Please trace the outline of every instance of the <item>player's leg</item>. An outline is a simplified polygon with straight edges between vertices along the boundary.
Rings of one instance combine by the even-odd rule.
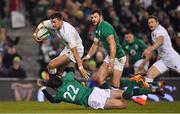
[[[121,99],[123,94],[124,90],[111,90],[111,94],[110,98],[112,98]]]
[[[127,108],[128,104],[126,100],[122,99],[108,98],[106,101],[104,108],[109,109],[107,108],[111,109],[115,108],[118,109],[122,109]]]
[[[144,59],[142,59],[138,60],[138,61],[134,63],[134,68],[135,74],[140,73],[144,73],[148,70],[149,64],[149,62],[148,62],[145,64],[143,69],[139,69],[140,65],[143,63]]]
[[[148,70],[147,72],[147,76],[145,77],[145,81],[148,82],[153,82],[153,78],[154,79],[161,74],[168,70],[167,66],[166,66],[162,60],[159,60],[153,64]]]
[[[108,67],[108,64],[105,62],[104,61],[100,68],[96,74],[97,80],[98,83],[100,88],[105,89],[109,88],[109,86],[106,82],[106,79],[109,73],[108,69],[107,71]]]
[[[63,70],[64,72],[65,66],[66,65],[71,62],[70,61],[70,60],[66,54],[63,55],[59,56],[51,60],[48,65],[48,70],[51,75],[53,75],[57,73],[57,69],[57,67],[61,68],[61,71],[59,68],[58,70],[60,70],[59,73],[60,73],[60,71],[62,72]]]
[[[112,80],[112,88],[116,89],[117,87],[119,90],[120,85],[120,81],[124,67],[126,60],[126,56],[125,56],[121,58],[115,58],[114,64],[114,68]]]
[[[178,73],[180,73],[180,60],[179,62],[180,58],[180,55],[178,54],[172,54],[166,62],[165,60],[165,64],[167,64],[167,66]]]

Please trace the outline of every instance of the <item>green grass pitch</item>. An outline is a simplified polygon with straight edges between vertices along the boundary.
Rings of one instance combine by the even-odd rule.
[[[48,102],[38,103],[40,102],[0,102],[0,112],[1,114],[13,113],[31,113],[35,114],[40,113],[42,114],[47,113],[71,113],[75,114],[84,113],[106,113],[106,114],[111,113],[122,113],[120,114],[127,113],[131,113],[135,114],[144,113],[159,113],[157,114],[166,113],[178,113],[180,114],[180,101],[175,101],[177,102],[157,102],[159,103],[151,102],[147,102],[149,103],[145,106],[141,106],[132,102],[129,102],[129,107],[125,109],[113,109],[99,110],[95,110],[76,105],[64,103],[54,104],[52,104]]]

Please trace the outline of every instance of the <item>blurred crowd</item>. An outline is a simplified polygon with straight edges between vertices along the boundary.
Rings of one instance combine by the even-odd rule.
[[[6,59],[7,59],[6,54],[9,48],[13,48],[15,51],[15,47],[18,43],[18,36],[14,36],[16,40],[12,40],[7,36],[6,29],[8,24],[7,18],[11,18],[11,11],[17,11],[21,12],[25,16],[27,21],[31,23],[32,26],[37,26],[38,23],[44,20],[48,19],[49,16],[56,11],[60,11],[63,16],[64,20],[69,22],[76,28],[80,35],[82,39],[86,54],[90,47],[93,41],[93,27],[91,23],[90,13],[93,9],[97,8],[102,9],[104,19],[113,25],[119,37],[121,44],[124,39],[124,32],[129,29],[136,36],[144,40],[146,44],[151,45],[150,31],[147,25],[147,19],[150,15],[154,14],[159,18],[160,24],[164,26],[168,30],[174,49],[180,54],[180,1],[178,0],[7,0],[0,0],[0,46],[2,59]],[[39,57],[38,61],[41,67],[40,69],[40,73],[46,69],[46,66],[50,59],[59,54],[59,53],[63,47],[62,45],[59,45],[60,42],[56,40],[52,35],[49,40],[44,41],[39,47]],[[102,63],[106,53],[101,43],[98,50],[92,60],[85,63],[85,67],[92,73],[96,71]],[[7,68],[7,64],[12,66],[15,55],[13,56],[9,63],[3,60],[2,68],[5,67]],[[125,73],[133,73],[132,68],[125,68]],[[157,59],[155,54],[151,60],[151,65]],[[16,50],[16,54],[18,54]]]

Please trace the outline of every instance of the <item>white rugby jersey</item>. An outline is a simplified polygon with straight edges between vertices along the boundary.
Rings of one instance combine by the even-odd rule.
[[[45,26],[46,27],[52,29],[54,29],[56,34],[57,34],[58,37],[62,43],[67,47],[64,47],[70,49],[76,47],[78,48],[76,49],[82,49],[80,50],[84,49],[83,44],[82,46],[82,41],[79,35],[79,34],[73,26],[67,22],[63,21],[63,24],[61,29],[60,30],[56,30],[53,28],[51,21],[52,20],[48,20],[43,22]]]
[[[151,36],[153,43],[156,42],[157,37],[162,36],[163,36],[164,40],[163,44],[157,49],[159,56],[163,58],[168,56],[169,54],[171,57],[171,54],[177,54],[177,52],[173,49],[170,37],[167,31],[163,26],[159,25],[158,26],[156,29],[152,31]]]

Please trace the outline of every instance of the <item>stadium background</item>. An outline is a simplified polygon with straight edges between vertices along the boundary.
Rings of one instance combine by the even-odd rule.
[[[84,44],[86,53],[92,43],[92,32],[93,28],[90,22],[90,11],[95,8],[99,8],[102,9],[104,18],[106,20],[112,24],[117,32],[120,42],[124,40],[123,32],[130,29],[136,37],[143,39],[148,45],[151,44],[150,36],[150,32],[147,26],[146,20],[149,15],[154,14],[158,16],[160,22],[169,32],[174,49],[180,54],[180,0],[0,0],[0,56],[7,58],[4,53],[6,53],[9,48],[16,50],[8,60],[4,60],[0,61],[1,64],[5,65],[5,70],[3,66],[0,69],[0,91],[4,91],[0,95],[0,101],[15,101],[14,93],[11,88],[11,84],[14,82],[27,83],[31,83],[33,86],[33,92],[32,101],[37,101],[37,94],[38,88],[36,87],[35,80],[41,76],[42,71],[44,71],[47,64],[49,60],[59,53],[62,48],[52,36],[50,39],[51,44],[47,43],[49,47],[42,47],[45,45],[38,45],[33,39],[32,34],[35,28],[39,22],[45,19],[49,19],[47,17],[55,11],[60,11],[66,21],[70,22],[77,29],[80,34]],[[168,87],[168,94],[172,96],[176,100],[180,100],[180,84],[179,86],[180,79],[180,75],[173,71],[169,71],[161,76],[162,77],[156,80],[163,80],[167,81]],[[19,63],[26,73],[25,76],[6,75],[2,75],[6,70],[8,71],[13,63],[15,55],[23,58]],[[101,45],[96,54],[90,62],[86,63],[86,67],[89,71],[93,73],[94,69],[98,69],[99,65],[100,65],[105,54],[104,50]],[[133,72],[131,67],[125,69],[123,73],[123,78],[126,79],[129,74]],[[151,61],[151,65],[157,58],[155,53]],[[14,12],[19,14],[21,16],[13,15]],[[16,24],[20,22],[20,25]]]

